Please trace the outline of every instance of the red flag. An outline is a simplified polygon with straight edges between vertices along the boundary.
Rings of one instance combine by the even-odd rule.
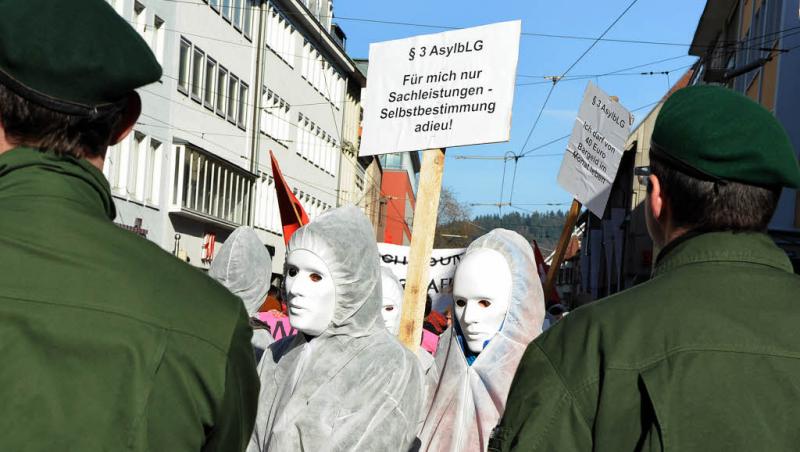
[[[299,200],[295,196],[287,184],[281,172],[277,160],[270,149],[272,169],[282,225],[285,244],[287,245],[293,233],[302,226],[309,223],[309,219]]]
[[[535,260],[536,260],[537,270],[542,284],[544,284],[546,280],[547,274],[549,270],[549,266],[545,264],[545,261],[537,242],[533,240]],[[545,297],[547,302],[556,303],[560,303],[560,297],[554,285],[550,295]]]

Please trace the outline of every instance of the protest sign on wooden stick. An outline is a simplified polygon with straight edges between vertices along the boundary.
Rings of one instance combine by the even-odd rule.
[[[428,283],[429,263],[434,241],[445,156],[444,148],[424,151],[419,183],[418,194],[416,201],[408,268],[398,338],[411,352],[416,352],[421,338]]]
[[[416,202],[408,270],[398,338],[410,349],[416,350],[420,341],[428,282],[429,262],[433,246],[446,147],[502,142],[509,140],[521,21],[511,21],[378,43],[370,44],[368,85],[362,93],[363,110],[363,132],[358,156],[415,151],[425,148]]]

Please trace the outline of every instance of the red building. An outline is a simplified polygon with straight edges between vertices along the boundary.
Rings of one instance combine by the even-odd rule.
[[[401,245],[410,245],[416,196],[417,183],[420,166],[419,156],[417,152],[410,152],[406,153],[388,154],[380,156],[381,165],[384,169],[381,184],[381,192],[385,202],[384,213],[385,223],[380,241]]]

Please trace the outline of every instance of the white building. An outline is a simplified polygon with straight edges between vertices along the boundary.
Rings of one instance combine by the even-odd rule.
[[[331,31],[332,4],[328,0],[299,2],[292,0],[108,0],[111,5],[143,35],[165,69],[161,81],[139,90],[144,109],[134,132],[127,139],[108,150],[105,168],[119,212],[116,222],[139,233],[196,266],[208,269],[215,250],[235,227],[244,224],[253,225],[273,256],[273,272],[282,273],[284,248],[268,150],[274,151],[287,181],[311,217],[337,205],[342,146],[343,113],[348,82],[362,86],[366,82]]]

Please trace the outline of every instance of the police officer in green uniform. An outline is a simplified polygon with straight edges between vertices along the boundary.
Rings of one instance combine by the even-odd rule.
[[[107,147],[128,135],[140,113],[140,101],[133,89],[159,80],[162,71],[144,40],[103,0],[0,0],[0,360],[0,451],[240,451],[245,448],[253,426],[258,389],[250,330],[243,304],[220,285],[146,240],[113,225],[115,206],[101,169]]]
[[[646,214],[649,234],[661,249],[650,281],[576,310],[530,344],[518,368],[501,422],[495,430],[489,450],[514,451],[796,451],[800,446],[800,277],[793,274],[789,259],[764,232],[773,213],[782,187],[800,188],[800,169],[788,137],[773,115],[748,98],[720,86],[694,86],[677,91],[664,103],[653,130]]]

